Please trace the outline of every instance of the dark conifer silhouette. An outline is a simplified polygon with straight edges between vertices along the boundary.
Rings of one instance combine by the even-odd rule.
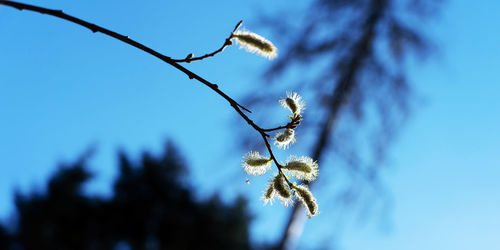
[[[248,234],[249,217],[244,199],[239,198],[231,205],[224,204],[216,196],[206,201],[197,201],[192,190],[183,179],[186,174],[186,167],[172,144],[167,144],[164,154],[159,157],[144,153],[140,162],[134,163],[123,153],[119,153],[120,165],[120,173],[113,186],[113,196],[108,199],[87,196],[82,193],[82,186],[93,176],[86,167],[86,157],[71,165],[63,167],[50,178],[46,193],[16,194],[17,220],[14,233],[10,235],[0,226],[0,249],[220,249],[250,249]]]
[[[7,249],[8,245],[10,241],[9,237],[5,228],[1,225],[0,226],[0,249]]]

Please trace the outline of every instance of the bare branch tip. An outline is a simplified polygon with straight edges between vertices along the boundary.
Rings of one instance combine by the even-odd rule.
[[[250,110],[239,104],[237,105],[240,107],[245,111],[249,113],[252,113]]]
[[[241,26],[243,22],[243,20],[240,20],[235,27],[233,31],[234,32],[241,27]]]

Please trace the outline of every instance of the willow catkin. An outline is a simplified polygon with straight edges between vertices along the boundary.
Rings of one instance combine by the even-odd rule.
[[[319,173],[319,167],[318,163],[311,158],[306,156],[297,157],[292,155],[288,159],[286,163],[282,168],[286,170],[294,177],[302,180],[306,180],[310,182],[316,179]]]
[[[295,194],[302,203],[304,207],[306,207],[308,211],[308,217],[310,218],[318,214],[318,206],[316,200],[312,194],[307,186],[304,185],[294,186],[295,192]]]
[[[230,38],[234,38],[240,45],[240,47],[244,48],[248,51],[252,53],[256,53],[269,59],[274,59],[277,55],[277,48],[273,44],[273,43],[261,36],[252,32],[245,30],[240,31],[235,31]]]

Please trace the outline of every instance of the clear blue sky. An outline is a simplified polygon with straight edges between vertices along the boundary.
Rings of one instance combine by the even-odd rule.
[[[109,194],[109,184],[115,175],[116,150],[121,148],[134,157],[144,150],[159,152],[168,137],[179,146],[190,167],[190,179],[196,186],[200,198],[218,191],[229,201],[240,193],[246,195],[256,218],[252,228],[252,238],[258,241],[274,240],[281,231],[286,209],[279,206],[263,207],[258,199],[266,178],[252,178],[252,185],[245,184],[245,177],[239,165],[244,149],[234,149],[234,125],[247,126],[225,101],[204,86],[188,79],[185,75],[151,56],[115,40],[52,17],[0,6],[0,217],[6,220],[13,212],[13,190],[43,190],[46,180],[56,169],[58,163],[72,161],[93,144],[98,149],[90,164],[97,176],[86,189],[88,193]],[[318,217],[308,222],[299,246],[323,246],[326,235],[341,238],[339,245],[345,249],[498,249],[500,194],[500,102],[499,95],[500,35],[498,31],[500,2],[492,0],[479,2],[451,0],[444,5],[441,17],[435,20],[428,31],[438,44],[438,54],[424,64],[412,64],[409,73],[417,92],[425,99],[414,113],[390,151],[391,167],[383,176],[392,193],[393,203],[388,220],[381,223],[374,219],[363,225],[348,222],[343,230],[334,230]],[[259,6],[256,2],[210,1],[157,1],[97,1],[73,2],[54,0],[25,2],[64,10],[68,13],[127,35],[171,57],[183,57],[189,53],[201,54],[218,47],[240,18],[246,21],[244,26],[273,40],[272,35],[256,25],[257,12],[275,10],[283,1]],[[268,61],[233,47],[212,59],[186,66],[209,80],[216,81],[230,96],[241,97],[256,80]],[[322,206],[320,216],[327,217],[332,209]]]

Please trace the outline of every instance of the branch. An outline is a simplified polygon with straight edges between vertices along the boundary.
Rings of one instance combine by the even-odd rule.
[[[274,128],[268,129],[264,129],[262,130],[266,132],[270,132],[274,131],[284,129],[288,127],[287,125],[283,126],[281,126]]]
[[[189,70],[177,63],[180,62],[189,62],[199,60],[216,55],[218,53],[224,50],[224,48],[232,44],[231,40],[232,33],[238,29],[242,23],[242,21],[238,22],[230,36],[225,41],[222,47],[212,53],[199,57],[188,59],[176,60],[162,54],[142,44],[131,39],[127,36],[122,35],[110,30],[67,14],[66,14],[61,10],[56,10],[5,0],[0,0],[0,5],[3,5],[15,8],[19,10],[28,10],[60,18],[87,28],[91,30],[94,33],[99,32],[121,41],[154,56],[184,73],[191,79],[195,79],[213,90],[223,98],[228,101],[231,106],[247,123],[261,135],[269,152],[271,158],[275,163],[280,174],[284,176],[281,166],[274,155],[268,140],[269,135],[265,132],[273,130],[267,130],[263,129],[253,122],[242,110],[252,113],[251,111],[235,101],[221,90],[219,88],[217,84],[212,83]],[[285,178],[288,185],[292,189],[293,184]]]
[[[97,25],[87,22],[83,20],[66,14],[61,10],[54,10],[21,3],[3,0],[5,1],[0,1],[0,4],[12,7],[21,10],[28,10],[45,14],[60,18],[88,28],[94,33],[99,32],[124,42],[158,58],[176,68],[186,74],[191,79],[195,79],[212,89],[229,102],[234,107],[238,107],[250,113],[252,112],[235,101],[220,90],[218,89],[218,85],[210,82],[185,68],[177,63],[172,59],[146,46],[131,39],[127,36],[122,35]]]
[[[288,124],[274,128],[268,129],[263,129],[264,132],[269,132],[284,129],[295,129],[300,123],[302,119],[302,116],[299,114],[296,115],[292,117],[290,116],[288,117],[292,119]]]
[[[241,26],[242,22],[242,20],[240,20],[235,27],[229,36],[226,38],[224,43],[220,48],[213,52],[199,57],[193,57],[193,55],[192,53],[188,55],[185,59],[173,59],[173,61],[178,62],[184,62],[189,63],[193,61],[195,61],[202,60],[208,57],[212,57],[221,52],[228,46],[232,45],[233,44],[231,40],[232,37],[234,32]]]

